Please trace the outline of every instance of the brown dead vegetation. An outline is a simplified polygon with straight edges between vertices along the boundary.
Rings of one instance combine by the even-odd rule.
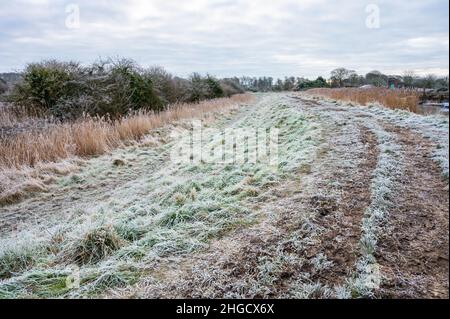
[[[140,112],[115,121],[110,121],[103,118],[86,117],[73,123],[66,123],[46,125],[42,128],[32,125],[23,132],[6,137],[0,138],[0,206],[11,204],[20,200],[32,193],[47,191],[47,186],[55,177],[73,172],[77,169],[77,158],[86,158],[106,153],[118,147],[125,146],[135,141],[141,141],[145,144],[152,144],[151,138],[147,141],[143,139],[145,135],[168,124],[185,119],[204,117],[207,121],[211,120],[212,113],[226,110],[238,105],[251,102],[254,97],[249,94],[242,94],[227,98],[223,98],[195,103],[174,104],[165,111],[159,113],[145,112]],[[35,118],[24,115],[12,114],[11,109],[2,109],[0,119],[9,119],[5,124],[17,124],[26,121],[32,123]]]
[[[74,123],[66,123],[46,128],[42,130],[29,130],[8,138],[0,139],[0,168],[7,168],[25,166],[34,166],[40,162],[51,162],[75,156],[85,157],[102,154],[130,141],[141,139],[147,133],[166,124],[183,119],[199,117],[209,112],[218,111],[236,104],[249,102],[253,97],[248,94],[242,94],[227,98],[223,98],[192,104],[185,103],[172,105],[165,111],[159,113],[149,112],[141,112],[113,121],[103,118],[86,117]],[[6,114],[0,118],[11,119]]]
[[[418,111],[418,106],[420,99],[420,93],[414,90],[400,89],[393,90],[382,88],[369,88],[365,89],[357,88],[352,88],[330,89],[322,88],[320,89],[312,89],[308,91],[308,94],[316,96],[321,96],[336,100],[356,103],[362,105],[366,105],[370,103],[378,103],[386,107],[393,109],[399,109],[417,113]]]

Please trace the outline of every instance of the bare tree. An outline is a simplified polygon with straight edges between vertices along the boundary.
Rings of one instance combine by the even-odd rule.
[[[338,68],[331,71],[331,77],[332,81],[338,85],[340,87],[342,87],[344,84],[345,80],[349,79],[350,76],[355,73],[354,71],[346,69],[347,68]]]
[[[349,75],[348,80],[349,84],[353,87],[357,87],[361,85],[363,85],[365,80],[363,76],[357,74],[356,72],[352,71],[351,71]]]
[[[387,86],[388,82],[388,77],[379,71],[375,70],[366,74],[366,79],[367,83],[371,84],[375,86],[380,87]]]
[[[403,75],[403,81],[406,87],[412,88],[414,84],[414,80],[416,77],[415,72],[411,70],[406,70]]]
[[[437,79],[435,75],[431,74],[429,74],[425,76],[423,80],[423,85],[425,89],[431,89],[433,88],[435,84]]]

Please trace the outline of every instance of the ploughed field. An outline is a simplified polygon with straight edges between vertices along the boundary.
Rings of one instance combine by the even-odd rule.
[[[278,158],[276,167],[265,161],[235,165],[200,161],[174,162],[170,156],[177,139],[171,132],[190,128],[190,121],[180,121],[155,130],[141,141],[94,158],[76,161],[73,168],[52,178],[44,189],[37,189],[17,201],[0,206],[0,298],[99,297],[124,298],[381,298],[448,298],[449,212],[448,173],[448,116],[425,116],[373,106],[361,107],[297,93],[256,94],[255,101],[212,114],[205,123],[204,138],[221,147],[223,131],[237,129],[278,129]]]

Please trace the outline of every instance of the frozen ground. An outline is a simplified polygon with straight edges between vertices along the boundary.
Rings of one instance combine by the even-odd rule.
[[[174,142],[170,137],[170,131],[189,127],[189,123],[179,123],[152,133],[146,141],[98,158],[82,162],[78,170],[68,175],[62,174],[46,187],[46,192],[36,193],[16,204],[0,207],[0,298],[44,297],[111,297],[115,298],[198,297],[271,297],[304,298],[413,297],[448,298],[448,117],[416,115],[377,107],[358,107],[292,93],[260,94],[256,103],[217,115],[207,125],[211,128],[276,128],[280,129],[278,170],[266,164],[217,165],[206,162],[179,164],[170,161],[169,154]],[[211,130],[206,138],[220,146],[222,142],[220,131]]]

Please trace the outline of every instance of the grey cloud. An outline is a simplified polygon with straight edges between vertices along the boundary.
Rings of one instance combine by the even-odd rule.
[[[237,0],[146,1],[142,0],[112,1],[81,1],[22,0],[13,2],[2,1],[0,12],[0,71],[8,71],[22,68],[25,63],[47,58],[72,59],[88,64],[100,56],[118,55],[133,58],[143,65],[162,65],[175,74],[186,75],[194,71],[222,76],[241,75],[267,75],[278,77],[289,75],[314,77],[318,75],[326,75],[333,67],[344,66],[363,72],[376,69],[389,73],[400,72],[405,69],[414,69],[421,73],[434,72],[448,75],[448,0],[353,1],[347,0],[330,1],[318,0],[280,0],[276,1],[260,0],[249,1]],[[81,29],[65,29],[65,6],[70,3],[78,4],[81,11]],[[367,14],[364,9],[369,2],[379,5],[381,16],[381,29],[368,29],[365,24]]]

